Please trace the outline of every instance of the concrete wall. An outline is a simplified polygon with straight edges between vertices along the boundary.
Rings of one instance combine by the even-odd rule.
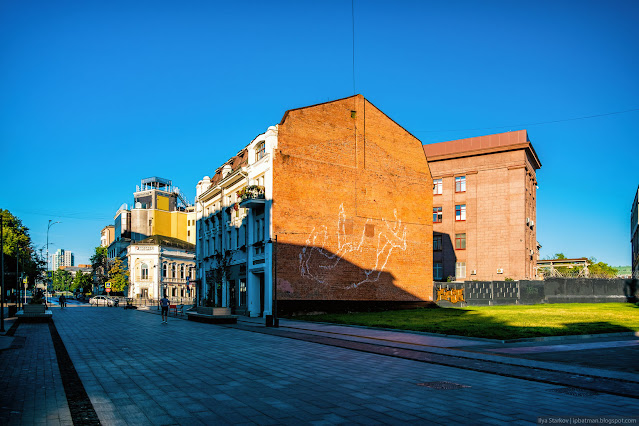
[[[454,306],[509,305],[520,304],[561,303],[584,303],[627,302],[627,295],[631,295],[628,285],[628,281],[623,279],[580,279],[553,278],[543,281],[473,281],[445,283],[435,283],[434,290],[434,300],[438,305],[447,307]],[[462,290],[464,300],[452,304],[450,298],[457,294],[447,290]]]
[[[273,233],[278,237],[277,270],[277,300],[384,300],[411,301],[432,300],[432,180],[421,142],[361,96],[357,96],[314,106],[288,111],[279,126],[278,147],[273,160]]]

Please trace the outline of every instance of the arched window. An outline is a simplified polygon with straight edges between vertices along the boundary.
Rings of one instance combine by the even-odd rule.
[[[162,265],[162,277],[165,278],[167,277],[168,269],[167,265],[166,263]]]
[[[180,268],[180,278],[183,279],[184,279],[184,275],[185,269],[184,265],[181,265]]]
[[[172,273],[172,278],[176,278],[177,276],[176,264],[172,264],[172,268],[171,275]]]
[[[254,161],[258,161],[264,157],[265,153],[265,142],[261,142],[257,144],[255,148],[256,156],[256,160]]]
[[[145,263],[144,262],[141,266],[141,279],[144,280],[148,280],[149,276],[149,272],[148,265]]]

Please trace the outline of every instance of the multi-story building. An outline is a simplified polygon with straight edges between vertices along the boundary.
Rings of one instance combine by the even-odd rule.
[[[101,231],[101,238],[100,243],[101,247],[107,247],[113,242],[114,238],[114,233],[115,227],[112,225],[106,225]]]
[[[62,249],[58,249],[52,256],[52,270],[57,270],[63,266],[74,266],[74,254],[70,251]]]
[[[631,207],[631,254],[632,276],[639,279],[639,186],[636,192],[633,203]]]
[[[128,246],[132,243],[138,242],[155,235],[170,237],[195,244],[195,213],[193,208],[182,195],[178,188],[173,186],[170,180],[157,177],[143,179],[134,193],[134,202],[131,210],[126,203],[120,207],[114,217],[114,237],[108,248],[108,256],[110,260],[117,257],[126,262]]]
[[[447,280],[450,276],[459,281],[473,280],[537,279],[536,264],[539,254],[536,236],[536,197],[537,187],[536,170],[542,167],[525,130],[424,145],[424,149],[433,178],[433,274],[435,280]]]
[[[130,278],[128,293],[131,298],[160,299],[165,293],[170,300],[180,303],[193,303],[194,289],[190,284],[190,280],[195,277],[195,245],[176,238],[155,235],[130,245],[127,250]]]
[[[197,184],[197,266],[200,298],[250,316],[273,315],[275,303],[282,312],[322,309],[332,306],[359,308],[366,304],[423,302],[432,300],[432,223],[429,215],[432,207],[431,178],[422,143],[359,94],[348,98],[287,111],[279,123],[258,136],[235,156],[217,169],[212,178],[206,177]]]

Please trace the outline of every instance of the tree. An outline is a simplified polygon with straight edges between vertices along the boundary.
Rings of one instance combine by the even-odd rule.
[[[109,271],[108,278],[111,283],[111,287],[112,291],[117,292],[123,292],[128,285],[128,278],[129,274],[126,270],[122,268],[122,261],[118,258],[113,260],[111,268]]]
[[[590,263],[589,267],[589,275],[593,276],[605,278],[613,278],[617,276],[617,270],[604,262],[597,262],[597,258],[592,257],[588,259]]]
[[[41,278],[46,270],[46,263],[43,258],[38,257],[29,235],[29,229],[22,224],[21,220],[12,214],[7,210],[0,209],[0,217],[2,217],[3,251],[4,257],[5,279],[5,288],[8,290],[15,289],[17,285],[16,268],[16,263],[19,263],[20,274],[27,277],[28,282],[32,285]]]
[[[99,286],[103,286],[107,279],[108,263],[108,251],[107,247],[97,246],[99,247],[95,247],[95,253],[90,259],[92,266],[92,275]]]
[[[85,293],[90,292],[92,287],[92,283],[91,274],[86,273],[86,274],[79,270],[76,274],[71,287],[74,292],[78,292]]]
[[[68,271],[62,270],[54,271],[53,278],[53,289],[56,291],[62,291],[69,290],[72,284],[73,280],[72,276]]]

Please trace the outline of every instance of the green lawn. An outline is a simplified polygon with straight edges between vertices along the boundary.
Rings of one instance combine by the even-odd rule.
[[[625,303],[599,303],[597,304],[556,304],[472,307],[464,308],[425,308],[410,310],[342,314],[330,314],[294,317],[302,320],[419,331],[464,336],[497,339],[509,339],[561,335],[572,335],[639,331],[639,306]]]

